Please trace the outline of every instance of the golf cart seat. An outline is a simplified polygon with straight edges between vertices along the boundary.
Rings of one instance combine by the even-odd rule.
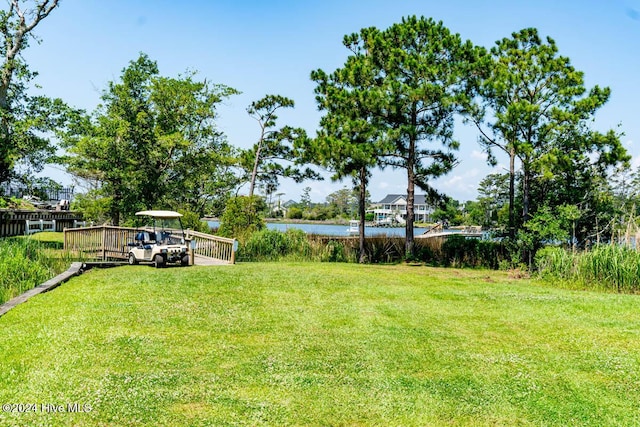
[[[149,249],[152,247],[149,245],[157,243],[156,242],[156,238],[155,233],[151,232],[149,232],[143,231],[145,232],[140,232],[136,233],[135,240],[137,245],[140,246],[144,247],[145,249]]]

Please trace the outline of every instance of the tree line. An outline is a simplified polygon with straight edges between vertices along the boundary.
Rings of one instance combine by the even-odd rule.
[[[247,184],[250,199],[259,185],[266,195],[276,194],[282,176],[298,181],[322,178],[321,169],[330,171],[334,180],[351,180],[358,192],[361,246],[360,260],[364,262],[364,227],[368,181],[375,169],[404,169],[407,183],[406,254],[414,253],[414,197],[418,190],[443,209],[452,209],[447,197],[431,184],[433,179],[448,173],[458,164],[455,126],[460,120],[475,127],[489,163],[496,164],[499,155],[510,161],[507,174],[490,176],[481,182],[478,199],[464,208],[468,217],[504,231],[504,236],[517,245],[525,262],[546,242],[564,237],[569,226],[573,243],[601,237],[604,224],[615,224],[629,208],[631,196],[611,184],[628,168],[630,157],[620,142],[620,130],[596,131],[591,127],[596,113],[610,98],[610,88],[585,85],[583,71],[576,70],[551,37],[542,38],[535,28],[526,28],[497,41],[491,49],[478,46],[431,18],[410,16],[385,29],[370,27],[344,37],[343,44],[347,50],[344,65],[330,72],[319,69],[311,72],[318,107],[323,114],[315,137],[310,137],[304,129],[278,124],[278,112],[295,106],[294,100],[273,93],[251,103],[246,113],[256,120],[256,144],[247,150],[234,147],[216,127],[217,109],[221,102],[241,92],[234,88],[200,79],[192,71],[176,77],[161,76],[157,63],[142,52],[102,91],[101,103],[92,113],[75,109],[60,100],[29,96],[28,87],[35,76],[19,53],[28,46],[32,30],[58,6],[58,0],[38,0],[25,12],[18,0],[12,0],[0,16],[4,61],[0,78],[0,180],[27,179],[49,162],[61,164],[90,189],[79,197],[75,206],[89,216],[116,224],[128,221],[136,210],[160,207],[192,212],[194,216],[222,213],[230,200]]]

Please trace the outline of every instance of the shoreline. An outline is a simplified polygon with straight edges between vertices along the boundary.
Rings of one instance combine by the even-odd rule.
[[[264,218],[265,223],[297,224],[333,225],[349,226],[349,220],[342,219],[320,220],[290,219],[286,218]],[[404,228],[406,225],[379,226],[370,221],[367,221],[364,226],[378,228]],[[436,224],[414,223],[414,228],[430,228]],[[219,221],[219,218],[203,217],[202,221]]]

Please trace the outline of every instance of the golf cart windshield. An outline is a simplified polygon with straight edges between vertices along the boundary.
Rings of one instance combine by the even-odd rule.
[[[145,229],[154,234],[155,240],[158,244],[184,244],[184,234],[180,218],[182,215],[173,211],[141,211],[136,213],[136,215],[141,217],[144,223]]]

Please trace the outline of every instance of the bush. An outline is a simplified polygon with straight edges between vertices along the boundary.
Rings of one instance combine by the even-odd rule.
[[[254,232],[262,230],[265,226],[264,221],[259,214],[263,200],[256,196],[251,197],[245,196],[238,196],[228,200],[223,214],[220,220],[220,226],[218,232],[221,236],[237,238],[241,242],[246,241]]]
[[[302,219],[303,217],[303,210],[297,207],[290,207],[287,211],[287,218],[292,219]]]
[[[194,212],[190,211],[180,211],[184,215],[181,219],[182,225],[184,229],[190,229],[196,231],[205,233],[209,233],[210,230],[208,224],[204,221],[202,221],[200,215]]]
[[[112,201],[111,197],[102,197],[94,191],[75,195],[74,199],[71,204],[71,209],[82,213],[84,220],[98,224],[102,224],[108,222],[110,219],[110,212],[109,212]]]
[[[405,257],[405,239],[403,238],[383,236],[373,236],[375,237],[367,238],[365,245],[365,253],[370,263],[390,263],[402,261]]]
[[[509,258],[509,252],[503,243],[499,242],[467,238],[461,235],[451,235],[442,244],[440,248],[434,248],[433,246],[423,245],[418,252],[422,260],[432,264],[446,266],[497,269],[504,264],[504,260]]]
[[[546,247],[539,250],[536,255],[535,262],[539,275],[544,278],[552,281],[563,280],[568,280],[572,279],[575,273],[574,267],[576,258],[571,253],[564,249],[559,247]]]

